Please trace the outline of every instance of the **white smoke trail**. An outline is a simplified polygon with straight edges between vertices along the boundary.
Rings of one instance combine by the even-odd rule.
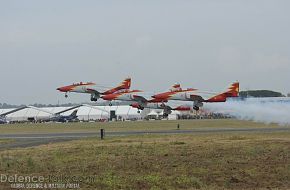
[[[281,125],[290,125],[290,98],[248,98],[244,100],[229,100],[224,103],[209,103],[204,106],[205,109],[215,112],[223,113],[231,115],[236,117],[242,120],[250,120],[254,121],[268,123],[266,124],[273,123],[277,123]]]

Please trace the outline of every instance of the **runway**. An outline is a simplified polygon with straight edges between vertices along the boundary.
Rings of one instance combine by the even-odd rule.
[[[23,148],[37,146],[45,144],[60,142],[75,140],[85,138],[94,137],[99,138],[101,132],[97,131],[94,134],[93,132],[87,133],[54,133],[32,134],[0,134],[0,139],[8,139],[12,142],[5,142],[0,144],[0,149],[2,150],[14,148]],[[170,130],[146,131],[122,131],[114,132],[106,131],[105,134],[106,137],[120,136],[141,135],[147,135],[154,134],[159,135],[182,134],[199,134],[206,133],[210,134],[219,133],[229,133],[258,132],[266,133],[277,132],[290,132],[290,127],[265,128],[201,128],[189,130],[184,130],[180,129]]]

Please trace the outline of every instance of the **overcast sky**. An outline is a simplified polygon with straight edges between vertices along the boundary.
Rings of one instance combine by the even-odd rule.
[[[113,86],[128,76],[133,77],[132,87],[150,92],[160,92],[168,89],[173,83],[178,82],[184,86],[216,91],[220,91],[233,81],[240,81],[242,90],[253,89],[270,89],[285,93],[290,92],[290,0],[283,0],[176,0],[147,0],[141,1],[111,0],[49,0],[45,1],[33,0],[18,1],[12,0],[0,0],[0,77],[1,85],[0,102],[5,102],[13,104],[46,103],[55,103],[82,102],[89,99],[89,95],[71,94],[69,99],[65,99],[62,94],[56,91],[57,87],[79,81],[92,81],[105,86]]]

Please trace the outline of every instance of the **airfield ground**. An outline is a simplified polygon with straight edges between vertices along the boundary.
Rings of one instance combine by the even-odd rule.
[[[289,126],[267,125],[259,123],[231,120],[196,120],[192,121],[166,121],[103,123],[80,123],[70,124],[6,125],[0,127],[1,134],[21,134],[92,133],[98,132],[101,127],[110,132],[178,131],[176,127],[179,122],[180,130],[191,131],[190,133],[173,134],[169,133],[161,134],[134,133],[119,136],[115,135],[108,136],[103,141],[94,136],[66,142],[59,142],[26,148],[0,149],[0,169],[1,173],[9,174],[45,176],[81,176],[85,177],[94,176],[94,181],[83,180],[80,184],[81,189],[254,189],[264,189],[269,188],[290,189],[290,133]],[[14,143],[15,139],[0,139],[0,145]],[[0,189],[10,188],[8,183],[0,183]],[[237,131],[229,130],[224,132],[223,129],[238,129]],[[198,132],[192,132],[191,130],[201,130]],[[240,128],[250,129],[244,131]],[[287,130],[274,130],[283,128]],[[205,133],[200,129],[206,129]]]
[[[248,129],[255,128],[276,128],[280,125],[272,124],[267,125],[260,123],[248,121],[242,121],[231,119],[205,119],[203,120],[177,120],[152,121],[120,122],[94,122],[84,123],[80,122],[76,123],[50,123],[22,124],[0,125],[1,134],[21,134],[54,133],[74,133],[99,132],[100,129],[103,128],[111,132],[130,131],[151,131],[170,130],[174,130],[177,128],[177,124],[179,124],[181,129],[187,130],[188,129],[205,129],[238,128]]]

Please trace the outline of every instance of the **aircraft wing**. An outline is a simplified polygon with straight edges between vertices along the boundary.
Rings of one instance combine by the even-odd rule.
[[[196,95],[192,94],[191,93],[190,98],[192,101],[200,102],[203,102],[204,100],[200,95]]]
[[[143,104],[148,102],[148,100],[142,96],[136,95],[134,95],[134,101],[139,102],[137,103],[142,103]]]
[[[17,108],[8,112],[1,114],[0,116],[4,117],[15,112],[28,108],[27,106],[22,106],[24,107]]]
[[[92,104],[89,105],[93,106],[125,106],[129,105],[128,106],[132,104],[132,101],[103,101],[101,102],[102,101]]]
[[[92,94],[96,94],[100,95],[101,94],[98,90],[90,88],[87,88],[86,90],[87,92]]]

